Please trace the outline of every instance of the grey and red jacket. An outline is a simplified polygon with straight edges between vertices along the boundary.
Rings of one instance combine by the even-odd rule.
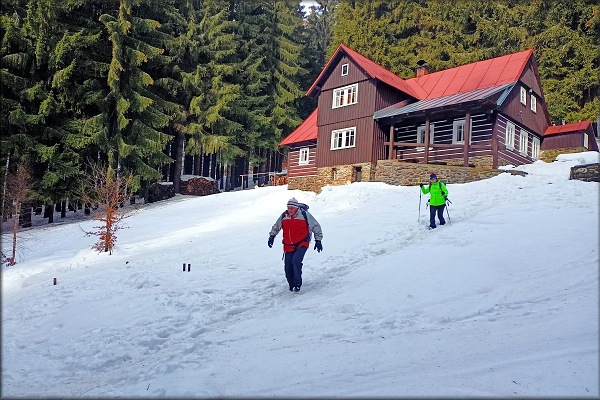
[[[291,252],[295,251],[297,247],[308,247],[311,240],[312,233],[314,233],[315,240],[322,240],[323,236],[321,226],[313,216],[307,211],[299,209],[294,216],[290,216],[287,211],[283,212],[272,227],[269,235],[275,237],[283,228],[283,240],[282,240],[284,252]],[[303,216],[306,215],[306,220]]]

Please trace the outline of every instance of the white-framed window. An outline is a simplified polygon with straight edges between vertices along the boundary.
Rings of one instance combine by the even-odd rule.
[[[527,149],[528,143],[529,133],[523,129],[521,129],[520,133],[519,150],[521,154],[527,154]]]
[[[344,76],[348,75],[349,68],[349,64],[343,64],[341,67],[341,76]]]
[[[520,90],[520,102],[524,105],[526,105],[527,93],[526,89],[523,87],[521,87]]]
[[[331,150],[350,148],[355,147],[356,127],[349,127],[351,128],[346,128],[332,131],[331,142]]]
[[[515,130],[515,126],[512,122],[507,122],[506,127],[505,140],[505,144],[507,148],[512,149],[514,148]]]
[[[464,144],[465,133],[466,119],[457,119],[459,120],[454,120],[453,125],[453,135],[452,144]],[[473,142],[472,141],[472,118],[470,121],[470,138],[469,143]]]
[[[537,100],[534,94],[532,93],[530,97],[530,107],[532,112],[536,113],[537,107]]]
[[[585,132],[583,138],[583,146],[587,149],[589,149],[589,140],[587,132]]]
[[[303,147],[305,148],[301,148],[299,152],[299,160],[298,165],[307,165],[309,162],[309,148],[307,147]]]
[[[332,108],[336,108],[346,106],[357,103],[357,94],[358,84],[355,84],[336,89],[333,92],[333,103]]]
[[[425,141],[425,125],[424,125],[417,127],[417,143],[424,143]],[[429,142],[430,144],[434,142],[434,124],[430,123],[429,127],[430,133],[429,138]]]
[[[540,146],[540,142],[539,138],[535,137],[534,137],[532,141],[532,153],[531,155],[533,159],[537,159],[539,158]]]

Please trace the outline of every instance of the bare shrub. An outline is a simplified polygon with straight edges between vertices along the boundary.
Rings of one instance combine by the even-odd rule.
[[[95,231],[84,231],[87,236],[97,236],[98,240],[92,248],[100,252],[109,252],[111,255],[117,240],[117,232],[125,227],[121,224],[123,219],[129,217],[126,213],[120,209],[126,200],[130,198],[131,177],[117,174],[101,164],[95,163],[91,165],[91,173],[83,183],[79,195],[80,199],[85,203],[90,205],[94,211],[94,219],[101,222],[103,224],[94,227]]]
[[[12,247],[10,256],[2,252],[1,257],[3,263],[10,266],[16,264],[17,244],[19,220],[22,204],[31,198],[33,194],[32,185],[32,181],[30,173],[27,167],[23,162],[17,166],[17,170],[8,174],[6,178],[6,189],[4,203],[8,209],[8,214],[12,216],[13,223],[12,226]]]

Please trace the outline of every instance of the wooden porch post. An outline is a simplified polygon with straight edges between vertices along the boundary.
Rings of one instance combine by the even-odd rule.
[[[430,118],[428,114],[426,116],[424,138],[424,142],[425,150],[424,155],[425,161],[426,165],[429,161],[429,155],[430,127]]]
[[[498,166],[498,139],[497,134],[495,126],[493,129],[491,141],[492,153],[492,168],[497,170]]]
[[[388,159],[390,159],[390,160],[394,158],[392,155],[394,154],[394,126],[393,122],[390,126],[389,135],[389,140]]]
[[[498,138],[494,132],[492,135],[492,168],[494,169],[498,168]]]
[[[463,166],[467,167],[469,163],[469,145],[471,133],[470,131],[471,119],[470,113],[471,112],[467,111],[465,121],[464,139],[463,158]]]

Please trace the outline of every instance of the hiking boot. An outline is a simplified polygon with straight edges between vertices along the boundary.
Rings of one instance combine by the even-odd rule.
[[[300,285],[296,285],[294,288],[294,292],[299,292],[300,290]]]

